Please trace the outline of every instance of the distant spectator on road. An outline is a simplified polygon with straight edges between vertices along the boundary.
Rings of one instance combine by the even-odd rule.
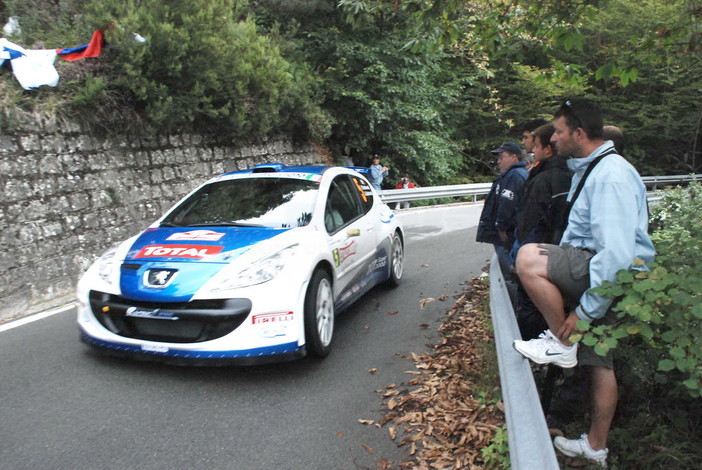
[[[409,189],[417,187],[410,179],[408,174],[403,174],[401,179],[396,186],[395,189]],[[396,203],[395,208],[396,210],[401,208],[406,209],[410,207],[410,201],[400,201]]]
[[[382,190],[382,184],[383,180],[388,174],[388,167],[382,166],[380,163],[380,158],[378,155],[374,155],[372,159],[372,163],[369,167],[370,173],[369,171],[368,177],[369,181],[374,188],[378,190]]]
[[[516,224],[518,208],[521,202],[528,173],[525,167],[522,149],[515,142],[507,142],[490,152],[497,156],[497,163],[500,174],[493,184],[484,204],[477,231],[476,241],[490,243],[494,245],[504,277],[507,279],[511,277],[511,265],[509,261],[509,253],[514,241],[514,231]]]
[[[610,141],[604,141],[601,111],[594,101],[583,99],[571,99],[563,103],[554,115],[555,131],[552,138],[559,154],[571,156],[567,164],[574,173],[569,196],[569,217],[560,245],[546,244],[527,244],[518,251],[516,269],[523,286],[548,323],[549,328],[539,338],[528,341],[516,340],[513,345],[521,354],[539,364],[553,364],[563,367],[586,366],[590,376],[592,409],[589,431],[578,439],[555,438],[554,445],[565,456],[585,458],[606,467],[608,438],[618,399],[618,390],[612,355],[600,356],[594,352],[594,348],[581,343],[571,343],[570,336],[579,331],[577,322],[582,320],[595,326],[613,321],[617,315],[610,309],[612,300],[590,292],[591,288],[600,286],[604,281],[615,281],[618,270],[634,268],[637,259],[644,263],[652,262],[655,251],[648,233],[648,214],[645,188],[636,169],[618,154]]]
[[[625,138],[623,133],[619,127],[612,125],[607,125],[603,127],[603,137],[605,141],[610,140],[612,141],[616,150],[619,155],[623,155],[624,150],[625,146]]]

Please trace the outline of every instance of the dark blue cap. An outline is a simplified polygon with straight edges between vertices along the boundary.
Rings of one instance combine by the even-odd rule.
[[[520,146],[513,142],[505,142],[498,148],[490,151],[494,154],[498,154],[505,151],[518,155],[520,155],[522,151]]]

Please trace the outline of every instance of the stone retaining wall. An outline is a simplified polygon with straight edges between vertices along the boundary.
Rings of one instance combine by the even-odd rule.
[[[131,138],[127,136],[105,138],[88,135],[74,124],[29,126],[10,135],[0,133],[0,183],[3,189],[0,204],[0,322],[72,301],[77,278],[96,257],[113,244],[134,234],[149,224],[176,201],[213,175],[268,162],[291,164],[321,164],[325,159],[311,146],[298,146],[281,139],[243,148],[213,143],[196,135]]]

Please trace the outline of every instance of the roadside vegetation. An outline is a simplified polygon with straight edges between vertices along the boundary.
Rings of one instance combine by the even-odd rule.
[[[379,154],[391,169],[388,185],[406,171],[420,186],[489,181],[495,175],[489,151],[507,139],[518,139],[513,126],[535,117],[549,117],[561,98],[585,94],[603,102],[608,123],[621,126],[628,139],[626,154],[644,175],[699,172],[700,165],[702,108],[702,1],[616,0],[589,2],[479,0],[471,3],[454,0],[388,2],[382,0],[195,0],[108,2],[104,0],[5,0],[0,3],[0,21],[17,16],[22,32],[7,38],[26,48],[60,48],[85,44],[94,30],[103,28],[108,46],[98,58],[55,63],[61,78],[58,87],[24,91],[15,82],[6,63],[0,75],[0,125],[8,131],[30,115],[45,120],[77,119],[98,132],[201,132],[219,139],[243,144],[280,134],[325,147],[340,163],[343,155],[364,166],[370,155]]]

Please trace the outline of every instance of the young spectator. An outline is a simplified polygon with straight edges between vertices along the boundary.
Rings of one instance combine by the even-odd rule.
[[[372,159],[372,163],[369,167],[370,173],[369,171],[368,177],[369,181],[374,188],[378,190],[382,190],[382,184],[383,180],[388,174],[389,167],[381,166],[380,162],[380,158],[378,155],[374,155]]]
[[[410,179],[408,174],[403,174],[401,179],[396,186],[395,189],[409,189],[417,187]],[[400,201],[396,203],[395,208],[396,210],[401,208],[406,209],[410,207],[410,201]]]
[[[515,142],[507,142],[490,152],[497,156],[497,162],[500,174],[493,184],[484,204],[477,231],[476,241],[490,243],[494,245],[505,279],[511,278],[511,264],[509,260],[509,253],[514,241],[514,231],[517,215],[517,209],[520,205],[528,173],[523,160],[521,148]]]
[[[603,140],[601,109],[593,102],[585,99],[572,99],[563,103],[554,115],[555,131],[552,138],[559,154],[575,157],[568,161],[569,168],[574,171],[569,198],[569,217],[560,245],[542,244],[528,244],[521,248],[517,256],[516,270],[525,289],[550,326],[540,338],[529,341],[515,340],[514,346],[520,353],[537,363],[558,365],[562,367],[586,366],[589,372],[593,410],[588,434],[572,440],[556,437],[554,446],[564,455],[584,457],[606,466],[608,436],[617,403],[617,384],[611,355],[598,356],[592,347],[570,343],[570,336],[578,331],[577,322],[581,320],[595,324],[610,321],[613,314],[609,308],[612,300],[587,291],[592,287],[600,286],[604,280],[615,280],[617,271],[634,268],[634,259],[651,262],[656,252],[648,235],[648,217],[645,186],[635,168],[616,152],[612,144]]]
[[[520,126],[521,132],[520,140],[526,154],[525,161],[527,161],[527,169],[531,169],[536,162],[535,161],[533,151],[534,141],[533,131],[539,127],[548,123],[546,119],[541,118],[537,118],[525,122]]]
[[[532,133],[534,137],[533,150],[536,164],[538,163],[529,174],[526,184],[524,198],[518,212],[515,240],[510,256],[513,262],[520,247],[529,243],[542,243],[559,244],[565,224],[566,201],[573,173],[568,168],[567,159],[556,154],[555,146],[550,140],[554,132],[554,126],[550,123],[537,128]],[[547,326],[540,313],[520,286],[517,292],[517,319],[523,339],[536,338]]]

